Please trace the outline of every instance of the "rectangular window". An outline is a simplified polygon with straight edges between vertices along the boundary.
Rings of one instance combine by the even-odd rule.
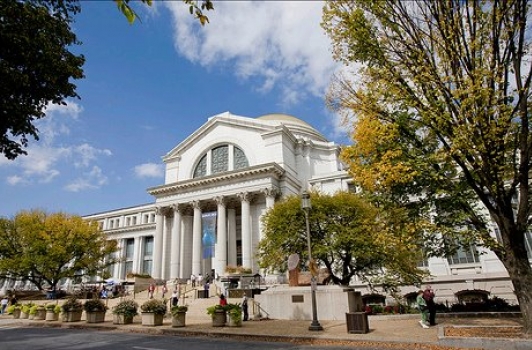
[[[151,237],[145,237],[144,240],[144,250],[143,248],[144,254],[143,258],[142,273],[143,273],[151,275],[152,268],[153,262],[153,254],[154,238],[150,236]]]
[[[451,265],[464,264],[479,263],[479,255],[474,245],[470,245],[469,247],[459,247],[456,252],[456,253],[451,256],[447,256],[448,263]]]
[[[133,259],[134,251],[134,239],[132,238],[126,240],[125,254],[126,260],[131,260]]]

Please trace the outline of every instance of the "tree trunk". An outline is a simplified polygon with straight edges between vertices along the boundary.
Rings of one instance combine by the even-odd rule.
[[[504,252],[497,252],[497,255],[506,268],[513,285],[515,294],[518,300],[523,320],[523,332],[528,336],[532,336],[532,271],[525,246],[524,237],[525,233],[509,232],[510,230],[501,231],[502,238],[505,248]]]

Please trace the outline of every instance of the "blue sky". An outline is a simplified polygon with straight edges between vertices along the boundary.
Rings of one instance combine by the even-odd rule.
[[[61,211],[83,215],[154,202],[145,189],[164,183],[162,156],[214,115],[226,111],[243,116],[256,117],[270,113],[287,113],[306,121],[324,134],[330,140],[344,145],[348,140],[336,117],[325,107],[324,96],[332,75],[341,67],[332,60],[329,40],[320,26],[322,2],[316,1],[271,1],[261,2],[231,1],[215,2],[215,10],[207,13],[211,22],[202,28],[189,14],[187,7],[180,1],[156,2],[152,8],[133,4],[143,21],[130,26],[111,1],[82,1],[82,13],[77,16],[73,28],[82,44],[74,49],[85,56],[85,79],[76,82],[81,99],[69,100],[68,107],[49,106],[46,117],[38,123],[41,140],[31,142],[27,155],[10,162],[0,155],[0,216],[10,217],[21,210],[38,208],[51,212]]]

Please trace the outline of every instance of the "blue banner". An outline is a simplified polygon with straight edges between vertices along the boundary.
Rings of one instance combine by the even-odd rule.
[[[216,232],[217,212],[211,212],[207,213],[202,213],[202,239],[203,259],[212,258],[214,255],[214,249],[216,241]]]

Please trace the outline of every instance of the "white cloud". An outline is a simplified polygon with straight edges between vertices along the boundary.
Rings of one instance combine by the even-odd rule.
[[[101,169],[97,166],[93,166],[91,170],[85,173],[80,177],[65,186],[64,189],[71,192],[77,192],[88,189],[98,188],[108,183],[108,178],[104,175]]]
[[[77,168],[83,171],[77,180],[64,187],[70,191],[78,191],[83,189],[99,187],[107,182],[107,177],[103,175],[101,169],[94,165],[103,157],[113,155],[109,149],[99,149],[87,143],[77,144],[68,144],[72,123],[76,121],[84,109],[74,102],[69,101],[67,105],[49,105],[46,109],[46,117],[35,122],[39,132],[40,140],[32,142],[28,147],[26,156],[20,156],[12,161],[0,161],[0,167],[9,165],[13,171],[18,173],[6,176],[6,182],[12,186],[28,185],[38,183],[49,183],[59,178],[76,177],[80,173],[73,168]],[[61,135],[61,145],[57,145],[56,138]],[[91,169],[88,173],[85,169]]]
[[[137,177],[144,178],[148,177],[152,177],[159,178],[164,176],[164,165],[162,164],[148,163],[147,163],[135,166],[134,171]]]
[[[10,185],[17,185],[27,183],[27,182],[23,177],[15,175],[11,176],[9,176],[7,177],[6,182]]]
[[[323,2],[319,1],[266,1],[260,2],[240,1],[238,2],[215,2],[215,10],[206,12],[211,22],[203,27],[183,7],[181,2],[164,2],[174,15],[175,45],[177,50],[190,61],[198,63],[206,67],[223,67],[229,63],[237,76],[245,79],[256,78],[260,80],[256,90],[268,91],[275,87],[279,88],[285,98],[282,102],[288,104],[300,102],[307,94],[323,97],[333,72],[341,66],[334,62],[330,50],[330,41],[320,26]]]

